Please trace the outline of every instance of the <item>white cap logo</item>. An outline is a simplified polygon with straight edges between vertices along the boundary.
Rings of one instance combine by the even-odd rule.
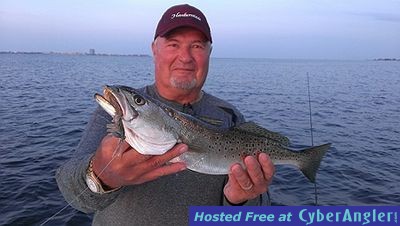
[[[173,19],[181,17],[192,17],[200,21],[201,21],[201,18],[198,16],[194,14],[186,13],[188,12],[183,13],[183,14],[179,12],[178,12],[176,13],[175,13],[171,15],[171,19]]]

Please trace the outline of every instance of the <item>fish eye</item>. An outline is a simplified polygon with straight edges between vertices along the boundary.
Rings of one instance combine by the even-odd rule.
[[[135,104],[140,105],[144,105],[145,104],[145,100],[140,96],[139,95],[135,95],[133,99],[134,99]]]

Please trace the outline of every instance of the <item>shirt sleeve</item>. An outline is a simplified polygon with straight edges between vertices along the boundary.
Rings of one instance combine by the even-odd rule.
[[[259,195],[257,198],[248,200],[245,202],[240,204],[234,205],[229,202],[226,198],[225,195],[223,201],[223,206],[260,206],[262,202],[261,203],[262,198],[262,195]]]
[[[240,204],[237,204],[235,205],[229,202],[226,198],[223,192],[222,193],[222,205],[225,206],[260,206],[262,203],[262,195],[260,195],[253,199],[248,200]],[[225,184],[226,184],[228,180],[228,176],[226,176],[224,185]]]
[[[77,147],[73,157],[57,169],[56,175],[56,179],[59,189],[67,202],[73,207],[83,212],[88,213],[103,209],[114,202],[114,201],[122,189],[117,191],[105,194],[96,194],[89,190],[85,182],[86,172],[91,157],[94,153],[99,145],[102,139],[106,134],[106,127],[107,123],[110,123],[111,117],[107,115],[107,113],[99,107],[95,111],[86,127],[80,142]]]

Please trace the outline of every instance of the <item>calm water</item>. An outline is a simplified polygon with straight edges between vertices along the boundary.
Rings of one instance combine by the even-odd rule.
[[[235,104],[248,119],[288,136],[295,147],[303,147],[311,144],[310,133],[307,88],[307,72],[310,80],[315,144],[330,142],[334,144],[322,162],[317,179],[320,205],[400,205],[400,62],[354,61],[304,61],[249,59],[213,59],[205,90]],[[0,225],[39,225],[67,205],[58,190],[54,177],[56,168],[72,156],[89,116],[97,105],[93,99],[93,94],[100,91],[103,84],[121,84],[140,87],[153,81],[152,58],[125,57],[23,55],[0,54],[0,215]],[[279,166],[273,183],[270,188],[273,205],[314,205],[314,187],[298,171],[286,166]],[[90,225],[90,217],[68,207],[45,225]]]

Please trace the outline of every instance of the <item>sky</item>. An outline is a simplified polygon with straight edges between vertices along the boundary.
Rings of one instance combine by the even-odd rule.
[[[152,1],[120,0],[0,0],[0,51],[87,52],[91,49],[95,49],[97,53],[124,54],[151,54],[150,48],[156,26],[163,12],[172,5],[188,3],[202,10],[210,24],[213,40],[213,57],[253,58],[302,59],[355,59],[400,58],[400,0],[248,0],[244,1],[224,0]]]

